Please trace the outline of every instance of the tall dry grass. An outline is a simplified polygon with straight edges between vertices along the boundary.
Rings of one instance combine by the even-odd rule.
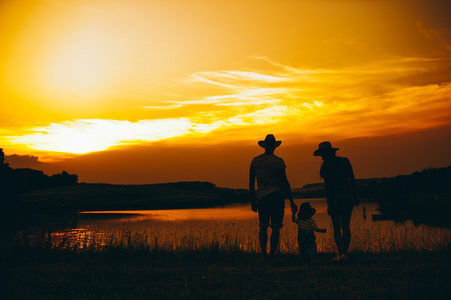
[[[48,236],[41,237],[49,247],[55,247],[76,249],[80,251],[86,250],[101,251],[107,248],[115,247],[128,248],[140,248],[148,250],[161,250],[173,252],[179,252],[206,249],[217,249],[225,251],[259,252],[258,231],[258,224],[253,220],[224,221],[220,220],[193,220],[177,221],[141,220],[139,221],[113,221],[94,223],[74,230],[63,232],[53,232]],[[352,229],[351,252],[369,252],[376,253],[405,250],[426,251],[434,251],[450,245],[451,241],[451,229],[422,226],[398,226],[394,224],[380,223],[374,223],[371,227],[357,226]],[[279,250],[283,254],[297,253],[297,227],[290,222],[282,228]],[[331,226],[329,226],[326,234],[317,233],[318,252],[331,253],[336,251]]]

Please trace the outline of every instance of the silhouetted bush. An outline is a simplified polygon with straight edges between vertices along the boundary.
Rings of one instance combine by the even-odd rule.
[[[380,209],[382,213],[388,216],[395,216],[409,218],[414,218],[426,216],[443,218],[441,217],[449,218],[451,211],[451,166],[444,168],[430,169],[426,169],[421,172],[416,172],[411,175],[400,176],[382,179],[380,183],[376,186],[374,197],[380,205]]]
[[[3,210],[16,209],[20,208],[19,195],[31,191],[40,189],[57,187],[77,184],[78,180],[78,176],[74,174],[70,174],[64,171],[60,174],[55,174],[51,176],[44,174],[43,171],[26,168],[20,168],[14,169],[9,166],[9,164],[5,163],[5,156],[2,148],[0,148],[0,202]]]
[[[4,163],[4,153],[2,148],[0,148],[0,199],[1,211],[3,215],[9,214],[12,211],[18,210],[20,208],[19,197],[19,191],[18,186],[14,178],[13,170],[8,164]]]
[[[14,180],[19,188],[19,192],[22,193],[43,188],[49,188],[50,184],[49,176],[46,175],[41,171],[28,168],[21,168],[17,169],[13,169],[12,174]]]
[[[69,174],[65,171],[64,171],[60,174],[55,174],[50,177],[50,185],[53,187],[78,184],[77,183],[78,181],[78,176],[74,174]]]
[[[24,193],[40,189],[57,187],[77,184],[78,180],[78,176],[74,174],[69,174],[64,170],[61,174],[56,174],[49,176],[43,173],[43,171],[25,168],[12,169],[12,175],[15,182],[18,187],[19,193]]]

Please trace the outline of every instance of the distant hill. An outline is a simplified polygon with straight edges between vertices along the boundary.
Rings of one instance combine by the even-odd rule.
[[[2,208],[1,213],[5,215],[20,213],[26,211],[32,212],[41,211],[68,211],[107,210],[162,209],[204,207],[210,207],[223,205],[231,203],[249,202],[249,195],[247,190],[237,190],[216,187],[213,183],[196,181],[192,182],[181,182],[141,185],[123,185],[78,183],[78,176],[64,171],[60,174],[56,174],[49,176],[38,170],[24,168],[12,169],[5,161],[4,150],[0,147],[0,204]]]
[[[38,190],[23,194],[20,197],[21,203],[29,209],[36,210],[56,210],[79,211],[99,210],[103,211],[108,210],[141,210],[210,207],[219,206],[234,203],[244,203],[249,201],[248,190],[237,190],[217,187],[212,183],[195,181],[193,182],[182,182],[142,185],[129,185],[95,184],[80,183],[76,185],[47,189]]]
[[[220,188],[209,182],[181,182],[140,185],[123,185],[78,183],[78,176],[64,171],[60,174],[46,175],[41,171],[30,169],[14,169],[4,162],[4,150],[0,148],[0,198],[3,212],[26,210],[66,210],[71,211],[104,210],[161,209],[205,207],[210,207],[234,203],[244,203],[249,202],[249,192],[244,189],[236,189]],[[444,168],[427,169],[408,175],[384,178],[357,179],[358,196],[363,200],[379,203],[382,214],[391,218],[403,219],[408,218],[429,218],[450,219],[451,211],[451,166]],[[305,184],[302,188],[293,189],[293,198],[325,198],[324,183]]]

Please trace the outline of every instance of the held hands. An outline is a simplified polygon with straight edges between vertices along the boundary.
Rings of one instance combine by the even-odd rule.
[[[258,205],[257,201],[252,201],[251,208],[253,212],[258,212]]]
[[[356,195],[354,198],[354,205],[357,207],[358,206],[360,202],[358,197]]]
[[[298,210],[298,208],[294,202],[295,201],[291,201],[291,209],[292,213],[296,213]]]
[[[251,208],[253,212],[257,212],[258,211],[258,207],[257,196],[255,190],[252,190],[251,193]]]

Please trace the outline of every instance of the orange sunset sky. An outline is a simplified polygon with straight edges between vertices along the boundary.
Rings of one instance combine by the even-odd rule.
[[[319,181],[320,158],[311,155],[320,141],[328,140],[352,161],[357,178],[393,176],[451,164],[451,1],[439,0],[231,0],[226,1],[174,0],[0,0],[0,143],[12,168],[27,167],[42,170],[49,175],[63,171],[79,175],[79,181],[130,184],[136,184],[199,180],[212,182],[221,187],[246,188],[250,159],[264,151],[256,143],[270,133],[283,142],[276,152],[287,163],[287,175],[293,188]]]

